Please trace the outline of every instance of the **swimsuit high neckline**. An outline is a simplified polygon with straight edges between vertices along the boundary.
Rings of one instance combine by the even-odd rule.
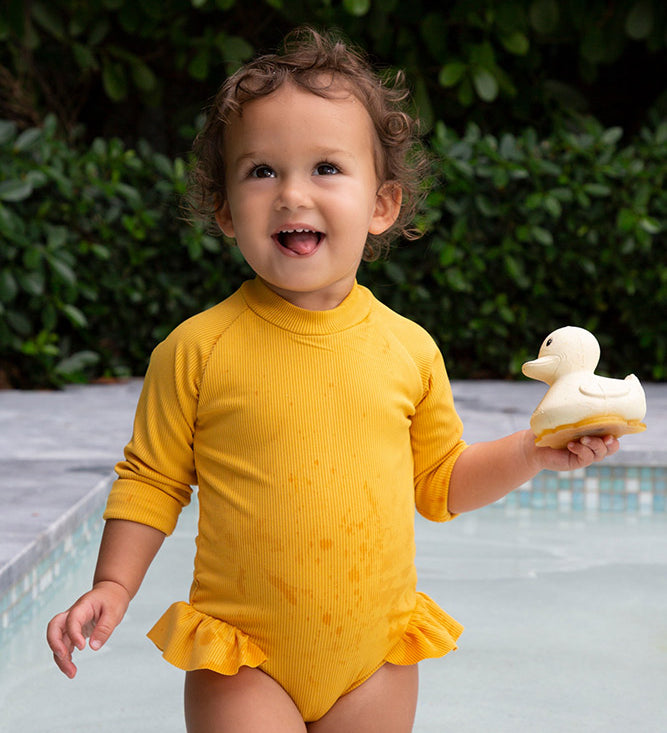
[[[344,300],[336,307],[329,310],[317,311],[304,309],[294,305],[273,291],[259,277],[244,283],[241,288],[241,293],[247,305],[256,315],[280,328],[296,333],[307,335],[327,335],[348,329],[360,323],[367,318],[371,308],[372,296],[369,290],[355,282],[353,288]]]

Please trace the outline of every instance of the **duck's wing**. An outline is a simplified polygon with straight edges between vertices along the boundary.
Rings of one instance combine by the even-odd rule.
[[[635,383],[635,379],[632,375],[622,380],[591,375],[588,377],[583,378],[579,386],[579,390],[581,394],[587,397],[607,399],[612,398],[620,398],[629,395]]]

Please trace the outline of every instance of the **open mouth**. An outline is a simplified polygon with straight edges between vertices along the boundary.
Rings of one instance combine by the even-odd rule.
[[[324,237],[323,233],[318,231],[304,228],[291,229],[281,230],[274,236],[274,240],[282,247],[298,255],[308,255],[314,252]]]

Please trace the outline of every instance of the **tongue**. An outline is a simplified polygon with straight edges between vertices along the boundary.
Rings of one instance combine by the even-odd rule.
[[[282,235],[281,242],[283,246],[300,255],[306,255],[312,253],[316,248],[319,242],[319,236],[313,232],[290,232]]]

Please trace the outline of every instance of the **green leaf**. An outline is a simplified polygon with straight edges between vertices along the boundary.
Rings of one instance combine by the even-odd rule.
[[[157,79],[155,75],[148,65],[140,61],[135,61],[131,66],[131,71],[133,80],[137,88],[145,92],[151,92],[157,87]]]
[[[623,129],[620,127],[613,127],[606,130],[603,134],[601,139],[604,145],[609,146],[614,146],[620,141],[623,136]]]
[[[26,248],[23,253],[22,261],[25,268],[29,270],[37,270],[40,268],[43,256],[43,247],[40,245],[33,245]]]
[[[626,34],[633,40],[644,40],[652,33],[654,25],[653,3],[649,0],[639,0],[630,10],[626,18],[625,27]]]
[[[102,70],[102,79],[104,88],[107,95],[112,101],[120,101],[127,96],[127,80],[123,66],[118,62],[105,61]]]
[[[485,196],[481,194],[477,194],[475,197],[475,203],[478,210],[485,218],[492,218],[498,216],[500,210],[497,204],[494,203]]]
[[[50,267],[59,277],[63,281],[68,285],[72,286],[76,285],[77,279],[76,275],[70,266],[62,260],[54,256],[47,256]]]
[[[530,284],[530,279],[526,276],[523,263],[510,254],[505,254],[504,259],[505,267],[507,272],[513,281],[521,288],[527,288]]]
[[[103,245],[97,243],[93,243],[90,248],[97,258],[104,260],[111,260],[111,252],[109,248]]]
[[[7,270],[2,270],[0,273],[0,302],[4,303],[8,303],[12,301],[18,293],[19,288],[13,275]]]
[[[29,272],[27,273],[17,273],[17,278],[21,289],[28,294],[34,296],[42,296],[45,290],[45,282],[42,274],[38,272]]]
[[[586,193],[592,196],[600,198],[607,197],[611,194],[611,188],[604,184],[594,183],[584,184],[583,188]]]
[[[190,62],[188,66],[188,71],[193,78],[199,80],[205,80],[208,74],[209,66],[209,58],[208,49],[202,49]]]
[[[33,189],[32,184],[28,181],[17,179],[12,179],[0,182],[0,201],[17,202],[23,201],[31,196]]]
[[[472,77],[475,90],[480,99],[486,102],[492,102],[497,98],[499,89],[497,81],[494,75],[486,69],[482,68],[478,68],[473,71]]]
[[[68,235],[66,226],[57,226],[47,225],[47,244],[50,250],[54,250],[62,248],[66,244]]]
[[[45,5],[39,2],[32,2],[29,7],[33,18],[42,28],[59,41],[66,41],[66,34],[65,27],[61,18],[57,12],[51,7]]]
[[[452,87],[459,83],[465,74],[468,67],[467,64],[461,61],[453,61],[442,67],[439,74],[439,82],[442,87]]]
[[[461,105],[468,108],[472,103],[474,98],[474,92],[473,87],[469,79],[466,76],[462,81],[458,89],[458,100]]]
[[[652,218],[648,217],[642,217],[639,222],[639,227],[644,231],[651,235],[655,235],[660,233],[661,227],[658,221]]]
[[[88,322],[86,317],[82,311],[76,307],[70,304],[66,304],[62,306],[62,312],[72,324],[80,328],[84,328],[87,326]]]
[[[55,372],[62,375],[73,375],[81,372],[99,362],[100,356],[95,352],[88,350],[82,350],[67,357],[56,364],[54,368]]]
[[[102,18],[95,23],[88,37],[88,44],[92,46],[97,46],[102,42],[109,32],[111,27],[107,18]]]
[[[536,241],[544,246],[549,246],[553,244],[553,236],[550,231],[538,226],[534,226],[531,230],[532,236]]]
[[[351,15],[359,17],[365,15],[370,10],[371,4],[370,0],[343,0],[343,6],[346,12]]]
[[[527,54],[530,47],[530,43],[527,36],[519,31],[515,31],[507,35],[502,35],[500,39],[502,44],[508,52],[518,56],[523,56]]]
[[[87,46],[80,43],[74,43],[72,47],[73,54],[77,63],[82,70],[85,71],[97,70],[99,67],[97,60],[91,49]]]
[[[551,195],[546,195],[544,199],[544,207],[547,212],[555,219],[561,218],[562,211],[562,207],[560,201],[555,196]]]
[[[12,329],[23,336],[28,336],[32,329],[30,321],[25,314],[15,311],[7,311],[5,318]]]
[[[634,229],[637,222],[637,217],[633,211],[624,207],[618,212],[617,219],[617,226],[621,231],[628,232]]]
[[[28,128],[18,136],[13,147],[16,152],[23,152],[35,146],[43,137],[43,131],[39,128]]]
[[[667,121],[662,121],[659,125],[655,133],[655,140],[656,144],[661,145],[667,143]]]
[[[406,282],[406,275],[403,269],[397,264],[391,261],[384,262],[384,268],[389,278],[395,283],[400,285]]]
[[[33,188],[33,189],[41,187],[48,183],[48,177],[43,171],[39,170],[31,170],[26,173],[25,179]]]
[[[10,208],[0,203],[0,233],[9,240],[14,241],[20,241],[25,232],[25,225],[22,218]]]
[[[218,39],[217,44],[222,56],[225,61],[230,61],[241,62],[246,60],[252,56],[254,51],[253,47],[243,38],[236,36],[224,36]]]
[[[15,139],[17,130],[16,125],[14,122],[6,120],[0,120],[0,146],[3,146],[9,143]]]
[[[445,278],[450,288],[457,292],[464,292],[470,289],[466,278],[459,268],[453,267],[445,270]]]
[[[529,16],[532,27],[539,33],[546,36],[556,30],[559,22],[559,9],[557,0],[536,0],[530,5]]]

